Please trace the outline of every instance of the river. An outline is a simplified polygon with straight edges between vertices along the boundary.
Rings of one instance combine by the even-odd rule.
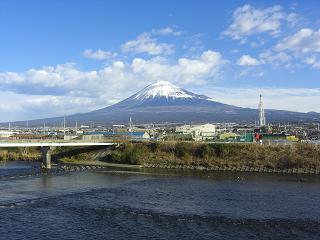
[[[314,176],[265,174],[257,173],[195,172],[152,170],[123,170],[114,168],[91,171],[63,173],[40,173],[36,163],[16,162],[0,163],[0,239],[78,239],[229,239],[320,239],[320,176]]]

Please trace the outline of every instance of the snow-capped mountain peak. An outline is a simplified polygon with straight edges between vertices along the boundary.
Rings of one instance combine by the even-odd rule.
[[[158,97],[162,97],[175,99],[182,98],[187,99],[196,98],[198,99],[205,96],[197,95],[182,89],[171,83],[166,81],[160,81],[146,87],[132,97],[136,100],[151,99]]]

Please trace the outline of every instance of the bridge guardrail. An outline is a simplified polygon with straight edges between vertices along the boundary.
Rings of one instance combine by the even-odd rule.
[[[21,139],[17,140],[11,139],[0,139],[0,143],[23,143],[27,142],[32,143],[40,143],[44,142],[51,143],[84,143],[82,142],[91,143],[109,143],[114,141],[106,140],[72,140],[54,139],[35,139],[37,140],[31,139]]]

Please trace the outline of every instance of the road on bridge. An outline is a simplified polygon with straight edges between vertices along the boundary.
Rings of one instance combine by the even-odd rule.
[[[54,147],[73,146],[108,146],[115,145],[115,143],[109,142],[0,142],[0,147]]]
[[[116,145],[116,143],[110,142],[91,142],[73,141],[65,142],[59,141],[61,142],[55,141],[35,141],[37,142],[29,141],[27,143],[27,139],[25,142],[21,141],[0,142],[0,148],[17,147],[40,147],[42,152],[43,164],[44,168],[50,169],[51,167],[51,152],[52,148],[57,147],[86,146],[109,146]]]

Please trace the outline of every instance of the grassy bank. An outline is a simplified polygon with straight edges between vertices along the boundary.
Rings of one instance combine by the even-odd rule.
[[[277,146],[273,146],[253,144],[212,144],[189,142],[150,142],[136,143],[124,142],[116,146],[106,148],[104,147],[87,147],[83,148],[69,147],[56,148],[53,152],[52,160],[73,163],[78,163],[92,161],[96,161],[108,163],[139,165],[145,166],[166,167],[174,166],[185,167],[198,167],[211,168],[215,167],[222,168],[234,168],[238,169],[243,167],[256,168],[277,169],[281,170],[288,169],[320,169],[320,145],[304,144],[299,143],[288,146],[281,145]],[[0,149],[0,160],[37,160],[41,159],[40,151],[36,148],[9,148],[7,149]]]
[[[105,161],[121,163],[148,165],[152,164],[161,165],[172,165],[214,167],[234,167],[238,168],[243,166],[256,168],[259,167],[274,169],[310,168],[315,169],[320,168],[320,146],[308,144],[296,144],[288,146],[270,146],[254,144],[207,144],[179,142],[175,143],[169,142],[161,143],[125,143],[109,152],[104,158]]]
[[[41,155],[38,149],[37,148],[29,147],[17,147],[13,148],[1,148],[0,151],[0,161],[7,161],[11,160],[14,161],[18,160],[25,161],[35,161],[40,159],[41,157]]]

